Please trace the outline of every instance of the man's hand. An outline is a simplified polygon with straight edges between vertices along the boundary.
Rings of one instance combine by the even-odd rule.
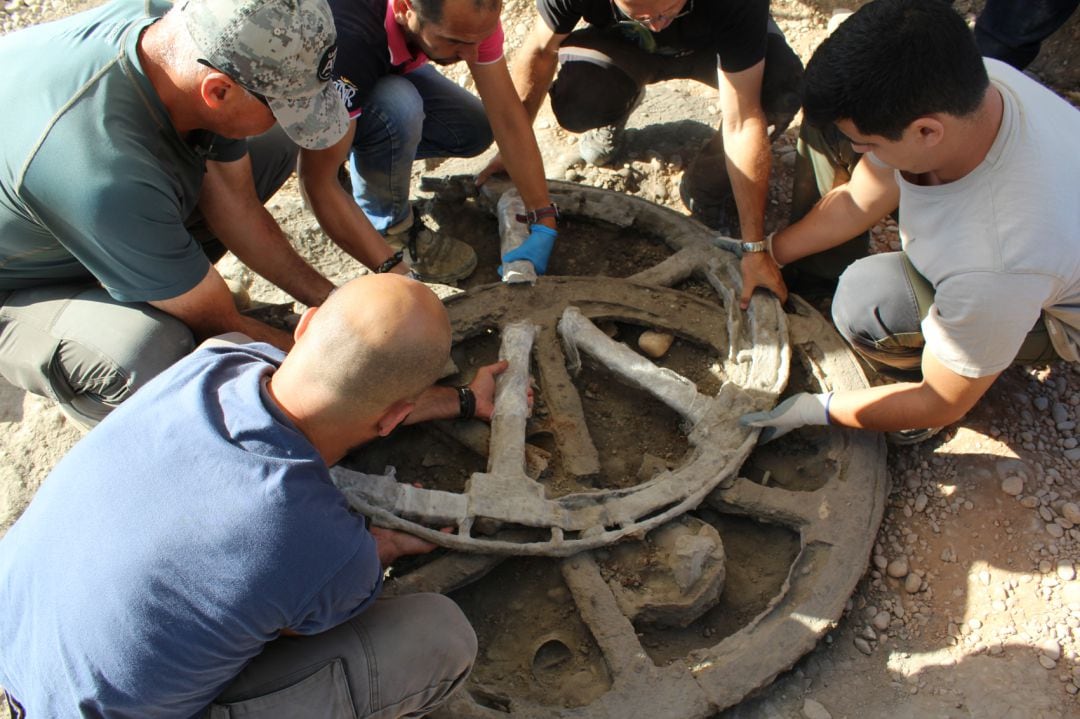
[[[530,225],[530,235],[522,244],[502,257],[503,264],[518,260],[526,260],[532,263],[538,275],[544,274],[557,236],[557,231],[544,225],[538,223]],[[500,266],[499,271],[501,276],[502,270]]]
[[[772,410],[747,414],[740,417],[739,423],[744,426],[765,428],[760,432],[758,443],[764,444],[793,430],[808,425],[826,425],[831,424],[828,412],[828,408],[832,392],[820,394],[799,393],[783,401]]]
[[[760,287],[770,290],[783,303],[787,301],[788,291],[781,275],[779,266],[766,251],[743,254],[740,264],[743,285],[743,289],[740,298],[740,306],[743,310],[747,309],[752,295],[755,289]]]
[[[476,398],[476,418],[490,422],[494,409],[495,378],[506,370],[510,364],[505,360],[501,360],[495,363],[481,367],[469,386]],[[527,404],[530,410],[533,406],[534,396],[534,389],[530,386],[527,391]]]
[[[376,543],[377,552],[381,565],[385,568],[389,566],[397,559],[402,556],[425,554],[435,549],[437,545],[410,534],[396,530],[370,525],[369,530]]]
[[[478,188],[483,185],[493,175],[506,173],[506,169],[501,157],[501,153],[497,152],[488,163],[477,175],[475,179],[475,184]]]

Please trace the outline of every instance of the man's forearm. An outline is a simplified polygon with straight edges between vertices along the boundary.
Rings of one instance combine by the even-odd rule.
[[[534,48],[526,48],[519,56],[514,65],[512,73],[513,81],[531,124],[537,116],[553,80],[558,63],[557,53],[546,52],[542,49]]]
[[[321,227],[330,239],[347,253],[370,269],[375,269],[394,253],[385,240],[375,229],[351,196],[346,193],[335,177],[333,182],[304,183],[302,178],[301,189]]]
[[[244,232],[221,238],[223,243],[232,252],[248,267],[305,305],[320,306],[335,286],[306,262],[291,246],[281,229],[271,215],[263,208],[265,215],[257,228],[251,228]]]
[[[721,129],[725,151],[725,157],[732,190],[738,212],[742,239],[749,241],[758,241],[764,238],[764,219],[771,165],[771,156],[764,116],[748,118],[736,128],[724,124]]]

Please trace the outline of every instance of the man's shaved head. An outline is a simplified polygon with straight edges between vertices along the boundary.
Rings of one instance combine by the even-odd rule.
[[[337,289],[309,320],[275,378],[304,383],[304,391],[312,393],[320,406],[336,415],[358,418],[376,415],[400,400],[411,401],[438,378],[447,361],[451,344],[451,332],[446,309],[431,290],[421,283],[392,274],[362,276]]]

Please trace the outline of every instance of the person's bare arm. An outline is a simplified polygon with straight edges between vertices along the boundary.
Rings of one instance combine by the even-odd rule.
[[[321,304],[335,286],[308,264],[292,247],[279,226],[257,197],[249,156],[245,155],[242,159],[226,163],[209,161],[201,190],[199,206],[211,230],[219,240],[247,266],[306,305],[315,306]]]
[[[819,200],[805,217],[776,234],[772,244],[773,254],[777,262],[786,264],[841,244],[869,229],[899,205],[899,190],[892,168],[878,166],[864,155],[857,164],[849,181],[836,187]]]
[[[460,405],[457,391],[453,387],[434,385],[424,392],[417,400],[413,409],[402,424],[407,425],[437,419],[453,419],[459,417]],[[507,369],[509,363],[503,359],[495,363],[481,367],[469,385],[476,400],[475,418],[490,422],[494,407],[495,378]],[[532,388],[528,389],[528,401],[531,408],[532,396]]]
[[[398,557],[427,553],[436,548],[435,544],[405,532],[372,525],[368,528],[376,544],[376,551],[382,567],[387,569]]]
[[[829,415],[833,423],[837,425],[882,431],[945,426],[960,420],[987,391],[1000,373],[977,378],[968,378],[949,370],[928,351],[924,351],[922,365],[924,381],[893,384],[859,390],[834,393],[829,406]]]
[[[393,251],[382,236],[376,231],[362,210],[339,182],[338,172],[348,157],[357,122],[353,120],[347,133],[337,144],[322,150],[300,150],[298,172],[301,191],[321,227],[335,244],[369,268],[374,269],[393,255]],[[408,270],[407,262],[402,262],[393,270],[402,274]]]
[[[567,35],[554,33],[541,18],[537,17],[532,30],[519,51],[512,70],[512,81],[525,109],[530,128],[534,122],[554,77],[558,64],[558,48]],[[477,184],[481,184],[494,173],[501,172],[506,169],[501,153],[497,153],[477,177]]]
[[[214,267],[210,266],[205,276],[194,288],[174,298],[148,302],[153,306],[164,311],[182,321],[189,327],[199,340],[228,332],[240,332],[257,341],[267,342],[287,351],[292,347],[293,339],[291,334],[240,314],[236,309],[232,296],[223,280]]]
[[[723,143],[725,162],[739,217],[741,237],[744,241],[758,242],[764,239],[764,220],[771,161],[771,155],[765,114],[760,102],[764,65],[764,60],[741,72],[719,72],[719,98],[722,115],[720,138]],[[773,292],[782,302],[786,300],[787,290],[776,264],[762,253],[747,253],[742,260],[743,291],[739,302],[745,310],[756,287],[763,287]]]

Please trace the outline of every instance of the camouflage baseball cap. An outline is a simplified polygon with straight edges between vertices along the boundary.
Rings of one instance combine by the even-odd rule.
[[[205,56],[199,60],[228,75],[247,90],[263,97],[287,134],[304,148],[321,149],[338,142],[347,131],[349,120],[341,95],[329,82],[336,54],[336,32],[331,11],[325,0],[181,0],[179,8],[191,37]]]

